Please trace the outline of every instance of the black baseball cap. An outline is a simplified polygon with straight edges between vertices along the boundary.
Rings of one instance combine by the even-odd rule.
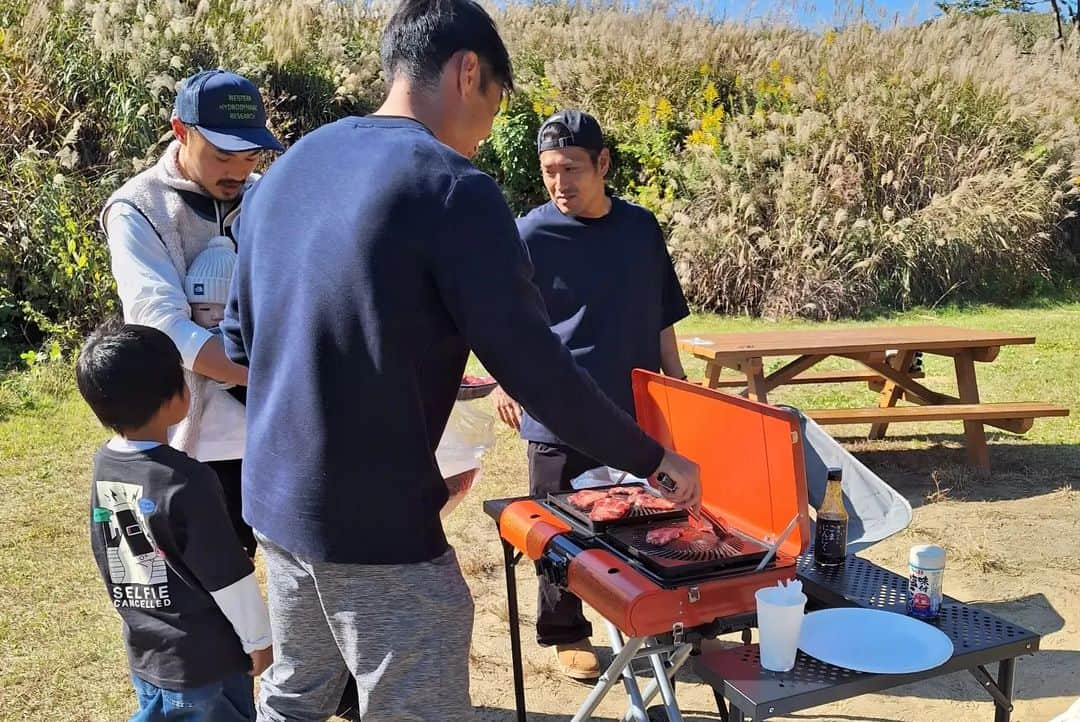
[[[538,154],[548,150],[570,147],[579,147],[597,152],[605,148],[603,134],[598,122],[593,116],[578,110],[564,110],[556,113],[543,122],[539,130],[537,140]]]
[[[175,104],[175,116],[183,123],[196,127],[209,142],[220,150],[230,152],[242,152],[260,149],[285,150],[266,127],[267,117],[261,94],[251,81],[237,74],[218,69],[200,72],[186,79],[179,90]]]

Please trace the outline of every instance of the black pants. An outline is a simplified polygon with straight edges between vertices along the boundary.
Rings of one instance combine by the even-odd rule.
[[[593,629],[583,613],[581,600],[569,592],[549,582],[541,575],[539,582],[537,625],[537,642],[543,646],[572,643],[590,637]],[[568,446],[529,442],[528,449],[530,494],[544,496],[548,493],[571,490],[570,481],[586,471],[604,465]]]
[[[217,475],[223,491],[228,512],[234,528],[249,557],[254,557],[257,545],[252,528],[243,519],[242,514],[241,491],[241,473],[242,463],[241,459],[206,462]]]

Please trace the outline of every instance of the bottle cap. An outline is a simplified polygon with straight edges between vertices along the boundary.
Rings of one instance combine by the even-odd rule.
[[[934,545],[916,545],[911,548],[909,556],[909,563],[913,566],[921,569],[930,570],[945,569],[946,553],[942,547]]]

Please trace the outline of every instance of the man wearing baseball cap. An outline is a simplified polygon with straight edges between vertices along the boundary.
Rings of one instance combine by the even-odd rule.
[[[646,209],[608,194],[604,182],[612,161],[598,120],[580,110],[564,110],[548,118],[539,129],[537,144],[543,181],[551,200],[517,221],[519,230],[535,266],[533,281],[539,287],[554,331],[596,383],[620,408],[634,415],[630,370],[642,368],[685,379],[676,346],[673,324],[690,314],[655,216]],[[570,480],[603,463],[567,444],[500,390],[495,400],[502,420],[517,429],[528,443],[530,494],[543,496],[570,488]],[[592,629],[582,612],[581,600],[540,577],[536,640],[543,646],[555,646],[561,672],[577,680],[593,679],[601,672],[590,639]]]
[[[211,466],[219,477],[233,524],[250,556],[256,552],[252,530],[242,520],[240,504],[240,471],[245,439],[245,407],[222,386],[247,384],[247,369],[227,359],[221,337],[193,321],[185,286],[186,270],[215,237],[229,236],[244,193],[258,177],[253,171],[265,151],[284,150],[268,129],[264,102],[256,86],[244,77],[221,69],[202,71],[182,81],[175,102],[171,126],[175,138],[155,165],[130,179],[107,200],[99,219],[107,237],[112,267],[126,322],[154,327],[168,335],[180,352],[192,398],[188,418],[170,430],[170,445]]]

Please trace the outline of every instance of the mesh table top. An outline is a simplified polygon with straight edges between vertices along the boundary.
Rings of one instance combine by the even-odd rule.
[[[761,668],[757,644],[704,651],[695,661],[695,671],[745,714],[757,720],[957,671],[963,670],[1037,651],[1040,637],[1036,634],[974,607],[946,597],[936,624],[954,643],[954,656],[941,667],[913,674],[887,675],[861,673],[831,665],[799,652],[794,670],[784,673],[769,672]],[[813,566],[811,553],[799,559],[798,572],[808,598],[823,607],[852,606],[904,612],[907,600],[907,579],[860,558],[849,556],[844,566],[829,570]]]

